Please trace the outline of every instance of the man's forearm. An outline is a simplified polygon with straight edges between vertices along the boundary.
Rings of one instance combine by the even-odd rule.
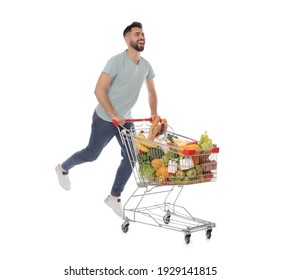
[[[98,101],[109,116],[113,119],[117,116],[117,115],[106,93],[105,92],[97,91],[96,89],[95,93]]]
[[[156,92],[153,92],[149,94],[149,104],[151,112],[151,115],[157,115],[157,96]]]

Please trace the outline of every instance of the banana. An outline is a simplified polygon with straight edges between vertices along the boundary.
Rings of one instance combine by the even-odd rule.
[[[137,146],[138,150],[143,151],[141,152],[146,152],[146,154],[149,150],[149,148],[145,146],[140,143],[139,139],[134,138],[135,145]]]
[[[159,146],[155,143],[154,143],[147,139],[143,132],[143,131],[139,132],[137,135],[137,137],[142,138],[145,140],[140,139],[136,139],[139,143],[148,148],[155,148]]]

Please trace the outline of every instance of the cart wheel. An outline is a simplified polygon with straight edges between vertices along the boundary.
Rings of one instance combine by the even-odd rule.
[[[208,229],[206,232],[206,236],[208,240],[209,239],[211,238],[212,229]]]
[[[186,233],[184,237],[185,239],[186,244],[189,244],[190,242],[191,234],[190,233]]]
[[[124,233],[127,233],[129,229],[129,222],[125,221],[122,225],[121,228]]]
[[[171,215],[168,213],[164,215],[163,220],[165,224],[169,224]]]

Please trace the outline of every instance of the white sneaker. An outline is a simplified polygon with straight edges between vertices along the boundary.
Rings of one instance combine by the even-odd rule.
[[[116,214],[122,218],[123,218],[123,207],[121,201],[121,199],[119,198],[115,199],[113,198],[109,195],[104,201],[108,206],[112,208],[112,209]]]
[[[69,179],[68,172],[67,172],[62,168],[60,164],[55,168],[58,177],[59,183],[63,189],[68,190],[72,189],[71,188],[71,184]]]

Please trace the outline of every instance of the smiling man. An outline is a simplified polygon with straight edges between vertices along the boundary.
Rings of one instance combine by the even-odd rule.
[[[144,33],[143,33],[141,24],[136,24],[136,26],[132,28],[128,27],[124,30],[123,35],[126,41],[128,46],[132,47],[134,49],[139,52],[141,52],[144,50],[145,40]]]
[[[99,77],[95,90],[96,97],[99,103],[95,109],[93,114],[91,135],[87,147],[75,153],[61,164],[56,167],[56,171],[60,185],[66,190],[70,190],[71,186],[68,173],[70,169],[79,164],[96,160],[102,151],[115,136],[121,148],[121,161],[116,173],[110,194],[105,200],[106,204],[111,207],[118,216],[123,217],[123,209],[120,197],[123,190],[132,172],[132,167],[127,155],[125,147],[122,143],[117,127],[113,125],[112,120],[116,120],[120,124],[129,129],[134,125],[131,123],[126,123],[126,119],[132,118],[131,114],[131,110],[137,101],[143,84],[145,81],[148,93],[148,104],[153,118],[157,113],[157,97],[153,79],[155,75],[151,65],[139,54],[144,50],[145,44],[145,39],[143,31],[142,24],[138,22],[134,22],[125,28],[123,35],[128,48],[121,53],[111,58],[107,63]]]

